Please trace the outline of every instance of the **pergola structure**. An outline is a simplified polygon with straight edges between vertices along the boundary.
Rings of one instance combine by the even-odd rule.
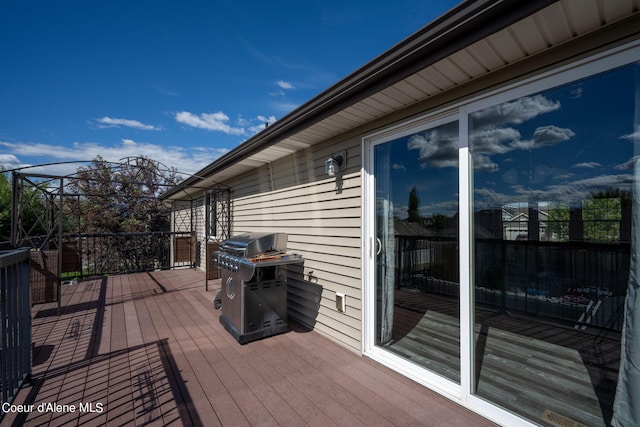
[[[85,179],[76,173],[65,175],[37,173],[32,170],[59,163],[34,166],[11,170],[12,182],[12,205],[10,246],[14,248],[25,247],[31,248],[32,280],[33,303],[59,300],[60,288],[63,280],[79,277],[179,267],[193,267],[200,264],[195,237],[195,219],[198,200],[204,200],[205,206],[204,225],[207,242],[215,236],[219,239],[228,237],[231,227],[230,188],[220,185],[202,189],[203,198],[191,199],[188,207],[177,204],[185,202],[171,201],[172,232],[109,233],[92,233],[80,229],[79,209],[75,209],[83,199],[97,194],[83,194],[72,188],[73,181]],[[149,159],[137,157],[127,157],[118,162],[104,162],[113,170],[125,168],[142,168]],[[116,247],[120,250],[127,248],[126,254],[115,262],[109,262]],[[158,171],[172,171],[158,162],[153,161]],[[162,185],[159,191],[164,192],[174,186],[175,182]],[[204,266],[209,279],[210,262],[205,262]],[[91,164],[89,161],[64,163]],[[34,205],[40,208],[29,209]]]

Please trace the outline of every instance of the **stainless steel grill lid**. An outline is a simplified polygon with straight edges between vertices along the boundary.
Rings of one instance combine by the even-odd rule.
[[[220,245],[220,251],[214,253],[213,260],[221,269],[230,271],[234,273],[243,281],[249,281],[253,276],[255,272],[256,266],[271,266],[287,264],[298,262],[302,260],[301,256],[295,254],[291,255],[286,253],[287,247],[287,235],[284,233],[244,233],[232,237],[228,239]]]
[[[246,233],[234,236],[224,242],[220,247],[222,251],[230,253],[243,258],[252,258],[265,253],[282,253],[286,252],[287,244],[287,235],[283,233]]]

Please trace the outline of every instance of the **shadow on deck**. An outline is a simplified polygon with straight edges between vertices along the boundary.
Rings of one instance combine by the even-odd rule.
[[[240,346],[219,323],[219,311],[213,309],[213,299],[219,288],[219,281],[207,293],[204,289],[204,272],[186,269],[98,278],[63,287],[63,313],[57,317],[55,305],[35,305],[33,315],[33,375],[31,384],[18,393],[13,405],[24,405],[21,412],[6,413],[1,425],[186,425],[190,426],[295,425],[374,425],[423,426],[494,425],[477,415],[386,368],[296,324],[290,324],[289,332]]]

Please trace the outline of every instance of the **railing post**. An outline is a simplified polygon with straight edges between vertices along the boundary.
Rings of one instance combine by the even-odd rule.
[[[16,250],[0,252],[0,351],[3,355],[0,359],[0,404],[11,402],[18,390],[31,374],[31,294],[29,278],[30,273],[29,258],[29,249]],[[0,410],[0,419],[5,414]]]
[[[26,260],[19,265],[19,273],[20,277],[18,283],[20,283],[19,289],[20,293],[20,326],[21,332],[20,336],[21,340],[21,351],[20,372],[24,374],[22,380],[26,381],[27,377],[31,375],[31,351],[32,347],[31,338],[32,325],[31,306],[30,271],[30,267],[28,255],[28,249],[25,249],[26,255]],[[57,297],[60,301],[60,292]]]

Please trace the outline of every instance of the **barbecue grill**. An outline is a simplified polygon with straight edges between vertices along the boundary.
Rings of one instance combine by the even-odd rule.
[[[213,253],[213,261],[221,270],[222,289],[220,294],[221,304],[221,312],[220,321],[228,332],[241,344],[287,331],[287,267],[292,264],[300,263],[304,260],[300,255],[287,253],[287,235],[283,233],[247,233],[231,237],[220,245],[220,250]]]

